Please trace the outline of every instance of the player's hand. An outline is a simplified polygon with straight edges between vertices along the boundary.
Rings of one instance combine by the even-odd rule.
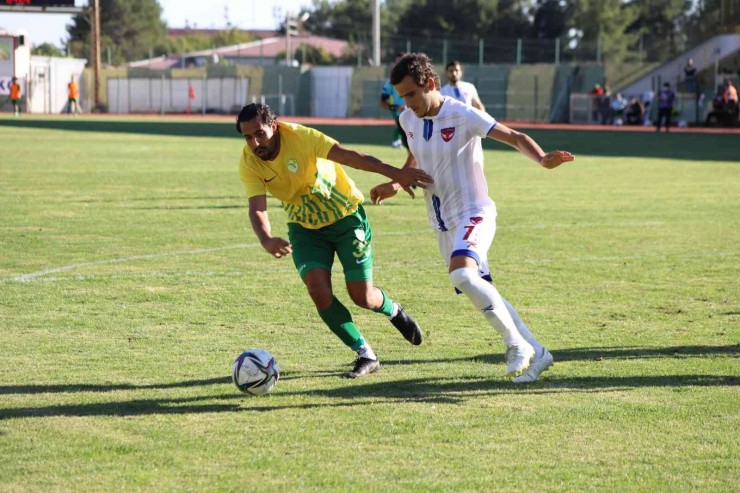
[[[399,184],[392,182],[391,182],[378,185],[370,190],[370,194],[371,202],[376,205],[381,205],[382,201],[388,198],[395,196],[400,188]]]
[[[264,249],[275,257],[280,258],[286,256],[292,253],[292,249],[291,244],[287,241],[281,238],[277,237],[273,237],[266,240],[261,243]]]
[[[541,166],[542,166],[548,169],[553,169],[565,162],[574,161],[575,157],[570,152],[557,150],[558,151],[553,151],[545,155],[540,162]]]
[[[415,196],[412,187],[419,187],[425,189],[431,184],[434,183],[432,177],[424,171],[418,168],[406,167],[397,170],[393,178],[413,199]]]

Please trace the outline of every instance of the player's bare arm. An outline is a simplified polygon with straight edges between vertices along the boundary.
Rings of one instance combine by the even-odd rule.
[[[488,137],[508,145],[516,149],[521,153],[533,160],[545,168],[552,169],[565,162],[573,161],[575,159],[574,155],[569,152],[560,150],[545,153],[535,141],[526,134],[519,132],[508,127],[501,123],[499,123],[489,132]]]
[[[392,181],[390,182],[381,184],[376,186],[371,189],[370,194],[371,202],[376,205],[381,205],[382,201],[388,198],[395,196],[402,186],[396,182]],[[413,154],[409,153],[403,168],[417,168],[418,166]],[[412,198],[415,198],[413,191],[410,193]]]
[[[409,167],[397,168],[381,161],[375,157],[352,150],[344,147],[339,144],[335,144],[328,153],[327,157],[328,159],[353,168],[365,171],[374,172],[386,176],[396,183],[413,197],[414,196],[411,186],[417,186],[423,188],[427,188],[429,184],[433,183],[432,177],[424,171],[414,167]]]
[[[270,223],[268,218],[267,209],[266,195],[259,195],[249,198],[249,217],[252,228],[264,249],[275,257],[280,258],[288,255],[292,253],[291,243],[282,238],[272,236]]]

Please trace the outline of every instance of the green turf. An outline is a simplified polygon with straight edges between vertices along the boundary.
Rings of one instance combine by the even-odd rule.
[[[321,323],[289,259],[274,260],[257,245],[250,229],[236,162],[243,143],[235,134],[216,137],[226,124],[182,124],[180,135],[171,135],[172,122],[149,121],[156,135],[146,135],[134,120],[0,118],[0,300],[0,492],[71,491],[667,491],[737,491],[740,458],[739,321],[740,167],[728,157],[737,137],[574,132],[536,133],[538,140],[580,153],[576,162],[550,172],[495,144],[488,146],[486,174],[500,215],[491,260],[497,285],[554,355],[557,363],[537,384],[520,387],[505,381],[501,340],[450,286],[421,201],[399,196],[367,211],[375,231],[376,281],[420,320],[427,338],[421,347],[411,347],[381,315],[350,308],[383,363],[380,373],[353,382],[338,378],[351,364],[354,355]],[[230,365],[240,350],[262,347],[275,353],[284,374],[272,394],[261,398],[245,397],[229,381]],[[360,149],[400,165],[404,152],[366,143],[363,129],[336,128]],[[275,234],[285,235],[284,214],[271,199],[271,217]],[[364,193],[383,178],[350,170]],[[338,270],[335,282],[338,297],[351,306]],[[186,125],[210,129],[203,138]]]

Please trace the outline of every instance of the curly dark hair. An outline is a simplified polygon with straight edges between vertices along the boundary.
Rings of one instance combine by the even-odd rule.
[[[433,67],[431,59],[425,53],[411,53],[406,55],[396,63],[391,72],[390,79],[391,84],[395,85],[401,82],[406,76],[410,76],[415,83],[420,86],[425,86],[430,78],[436,82],[440,79]]]
[[[271,125],[277,118],[272,109],[268,105],[259,103],[251,103],[251,104],[244,106],[239,113],[236,122],[236,131],[241,135],[240,123],[252,120],[259,115],[262,123],[266,125]]]

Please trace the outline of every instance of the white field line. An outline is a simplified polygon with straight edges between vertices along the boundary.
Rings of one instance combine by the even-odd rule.
[[[47,275],[72,270],[83,267],[127,262],[184,255],[194,255],[229,250],[258,247],[261,245],[257,243],[255,244],[243,244],[221,247],[171,252],[152,254],[140,255],[95,261],[81,262],[35,272],[28,274],[20,275],[13,278],[8,278],[2,280],[5,281],[11,280],[21,282],[28,282]]]

